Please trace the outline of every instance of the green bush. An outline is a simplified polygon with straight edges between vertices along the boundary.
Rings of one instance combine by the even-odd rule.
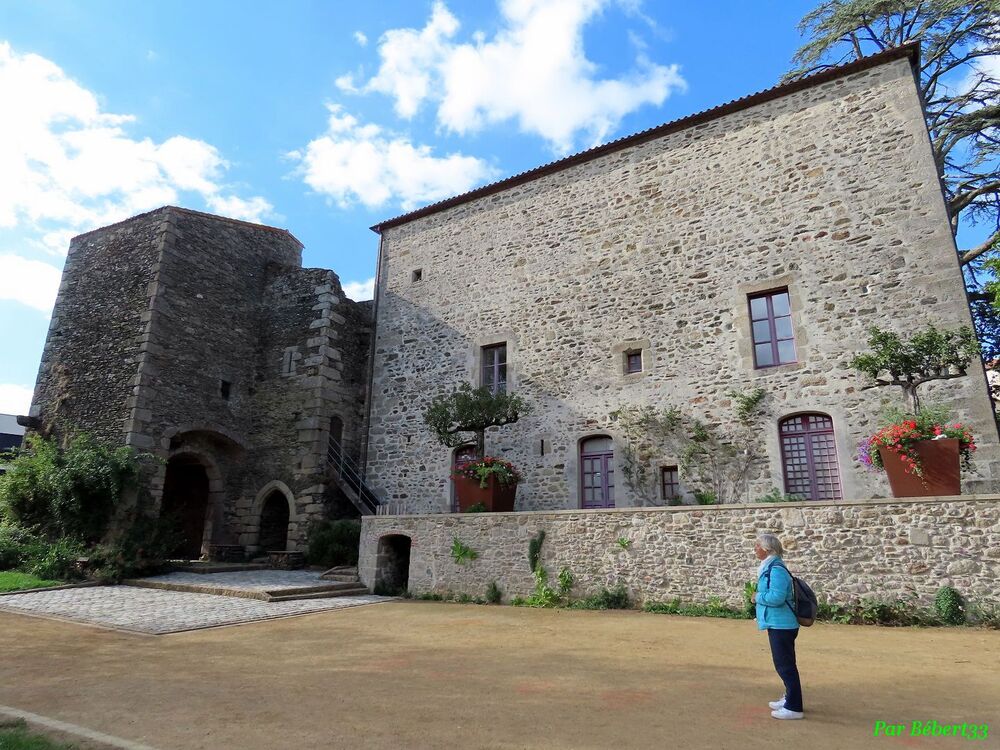
[[[135,486],[143,457],[129,447],[112,447],[99,443],[84,433],[73,438],[64,449],[52,441],[30,434],[22,448],[16,451],[7,473],[0,477],[0,515],[13,524],[38,531],[49,539],[70,537],[96,543],[105,533],[110,520],[126,489]]]
[[[627,609],[631,607],[631,602],[627,590],[623,584],[619,584],[611,589],[603,588],[597,593],[571,603],[567,606],[574,609],[600,610],[619,609]]]
[[[0,571],[20,568],[30,555],[32,546],[41,543],[37,536],[22,528],[0,522]]]
[[[50,542],[38,534],[16,526],[0,525],[0,570],[15,570],[41,578],[64,580],[75,576],[75,564],[78,558],[86,554],[86,547],[83,543],[73,539],[59,539]]]
[[[488,603],[493,604],[500,604],[502,600],[502,592],[495,580],[490,582],[486,592],[485,598]]]
[[[941,620],[932,612],[915,605],[912,601],[893,600],[876,597],[867,597],[847,605],[831,604],[823,601],[819,605],[816,619],[845,624],[854,624],[896,626],[925,626],[941,624]]]
[[[969,612],[972,622],[980,626],[1000,630],[1000,604],[988,602],[980,602],[972,604],[969,608]]]
[[[934,609],[938,616],[945,624],[956,625],[964,624],[966,619],[965,606],[963,599],[957,590],[949,586],[944,586],[937,591],[934,602]]]
[[[457,536],[453,536],[453,543],[451,549],[451,555],[456,564],[462,565],[467,561],[472,561],[478,558],[478,553],[472,548],[461,541]]]
[[[482,502],[478,502],[465,509],[464,513],[481,513],[487,511],[486,505]]]
[[[682,603],[680,599],[675,599],[669,602],[646,602],[643,606],[643,610],[650,613],[682,615],[687,616],[714,617],[733,619],[752,619],[754,613],[745,607],[741,609],[734,608],[724,604],[719,597],[711,597],[706,604],[692,603]]]
[[[694,490],[692,493],[697,504],[702,505],[714,505],[717,501],[717,496],[714,492],[708,491]]]
[[[309,564],[330,568],[335,566],[356,565],[358,560],[361,526],[358,520],[328,520],[312,525],[308,537],[307,560]]]
[[[90,561],[93,577],[103,581],[115,582],[128,578],[155,574],[164,571],[167,567],[166,560],[182,541],[182,535],[168,519],[132,515],[125,529],[116,539],[96,546],[90,551]]]

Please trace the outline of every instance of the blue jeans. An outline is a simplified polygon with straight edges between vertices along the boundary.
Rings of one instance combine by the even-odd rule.
[[[790,711],[803,712],[800,680],[795,658],[795,640],[799,632],[798,628],[785,630],[777,629],[767,629],[774,666],[785,687],[785,708]]]

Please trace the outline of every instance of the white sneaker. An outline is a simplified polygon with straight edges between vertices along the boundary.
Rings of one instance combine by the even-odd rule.
[[[782,698],[776,701],[769,702],[769,707],[773,710],[777,710],[785,707],[785,697],[783,696]]]
[[[792,711],[783,707],[771,712],[773,718],[784,720],[804,719],[804,716],[803,712]]]

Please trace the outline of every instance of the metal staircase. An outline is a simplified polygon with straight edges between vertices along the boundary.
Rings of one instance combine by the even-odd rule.
[[[365,483],[359,466],[350,456],[346,455],[341,444],[331,437],[329,441],[328,454],[328,471],[330,475],[363,515],[379,514],[380,500],[376,495]]]

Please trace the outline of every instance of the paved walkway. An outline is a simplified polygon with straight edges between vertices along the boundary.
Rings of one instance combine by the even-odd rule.
[[[0,611],[53,617],[150,634],[163,634],[226,625],[238,624],[387,601],[387,597],[366,595],[283,602],[267,602],[258,600],[122,586],[102,586],[20,594],[0,598]],[[251,573],[205,575],[187,574],[204,582],[213,575],[253,575]]]

